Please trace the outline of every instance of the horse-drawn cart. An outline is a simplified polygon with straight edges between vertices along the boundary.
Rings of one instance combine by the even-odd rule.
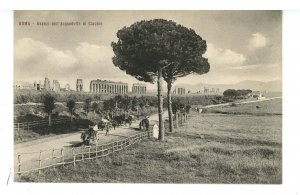
[[[107,130],[106,131],[105,135],[107,135],[111,129],[112,127],[112,123],[109,121],[105,119],[102,119],[99,123],[93,126],[90,126],[90,124],[88,129],[80,129],[84,131],[81,134],[81,138],[84,144],[86,145],[90,145],[92,141],[93,142],[97,142],[99,139],[100,130],[101,131]]]

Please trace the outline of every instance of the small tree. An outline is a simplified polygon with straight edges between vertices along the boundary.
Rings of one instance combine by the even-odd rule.
[[[92,102],[91,98],[87,98],[86,100],[85,98],[84,108],[83,108],[86,112],[87,115],[89,111],[90,111],[91,107],[91,100]]]
[[[130,97],[126,95],[125,95],[122,100],[121,107],[122,105],[121,109],[122,107],[126,113],[127,111],[127,114],[129,110],[132,106],[132,101]]]
[[[55,107],[55,98],[50,94],[48,93],[44,95],[43,98],[44,110],[48,115],[49,123],[49,127],[53,126],[52,125],[51,120],[52,112]]]
[[[179,99],[175,99],[172,103],[172,112],[173,110],[175,114],[179,111],[184,109],[185,108],[185,104]]]
[[[228,89],[224,91],[223,94],[224,96],[234,98],[238,95],[236,90],[234,89]]]
[[[69,99],[67,102],[67,106],[69,110],[70,114],[71,125],[72,127],[72,123],[73,117],[72,118],[75,108],[75,101],[73,99]]]
[[[95,114],[99,107],[98,103],[94,102],[93,101],[91,108],[92,107],[93,112],[94,110],[94,114]]]

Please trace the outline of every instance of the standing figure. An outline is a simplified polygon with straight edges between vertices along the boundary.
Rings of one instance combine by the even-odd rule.
[[[112,125],[114,129],[115,131],[115,129],[118,125],[117,121],[113,120],[112,121]]]
[[[149,132],[149,128],[150,124],[149,120],[149,116],[146,117],[146,118],[141,121],[139,125],[140,129],[140,130],[147,129],[145,130]]]

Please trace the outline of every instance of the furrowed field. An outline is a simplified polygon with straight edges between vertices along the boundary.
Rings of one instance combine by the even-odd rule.
[[[172,133],[167,133],[165,142],[160,142],[152,140],[148,140],[135,145],[125,151],[99,159],[76,164],[76,169],[72,165],[53,169],[46,170],[40,175],[33,173],[21,176],[17,181],[26,182],[30,181],[39,182],[97,182],[104,183],[108,182],[113,183],[117,182],[134,183],[252,183],[277,184],[282,183],[282,149],[281,128],[282,120],[281,115],[267,115],[263,116],[249,115],[241,115],[207,114],[191,113],[190,117],[184,125],[178,128]],[[266,107],[271,105],[271,101],[261,102]],[[281,103],[274,103],[276,105],[281,108]]]

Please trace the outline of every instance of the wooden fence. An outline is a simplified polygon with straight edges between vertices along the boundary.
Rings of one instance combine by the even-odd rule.
[[[173,120],[174,128],[178,128],[180,124],[182,126],[186,121],[188,118],[188,114],[178,112],[174,114]]]
[[[17,163],[15,169],[15,174],[20,175],[24,173],[34,172],[37,171],[41,174],[41,170],[51,167],[55,168],[55,167],[68,164],[73,164],[74,167],[76,167],[76,162],[103,157],[118,151],[120,151],[128,147],[151,136],[152,131],[150,127],[150,131],[147,131],[139,133],[123,139],[114,141],[106,144],[92,146],[72,147],[67,147],[59,149],[46,150],[37,152],[18,153],[16,157]],[[177,128],[185,123],[188,117],[187,114],[180,113],[176,113],[173,118],[174,122],[174,128]]]
[[[48,120],[41,120],[37,121],[30,122],[18,123],[14,123],[14,130],[20,131],[18,130],[29,130],[36,127],[41,127],[48,126],[49,122]],[[52,124],[57,125],[55,124],[60,124],[65,123],[68,121],[65,119],[52,119]]]
[[[73,164],[74,167],[76,167],[76,162],[92,159],[100,158],[106,156],[115,152],[120,151],[136,143],[148,138],[148,132],[142,132],[121,140],[114,141],[110,143],[99,145],[91,146],[75,147],[56,149],[30,153],[18,153],[17,156],[17,168],[16,166],[17,171],[15,173],[20,176],[21,174],[26,173],[37,171],[41,174],[41,170],[51,167],[55,167],[68,164]],[[27,161],[23,163],[22,159],[27,157],[26,155],[31,155],[31,160],[27,158]]]

